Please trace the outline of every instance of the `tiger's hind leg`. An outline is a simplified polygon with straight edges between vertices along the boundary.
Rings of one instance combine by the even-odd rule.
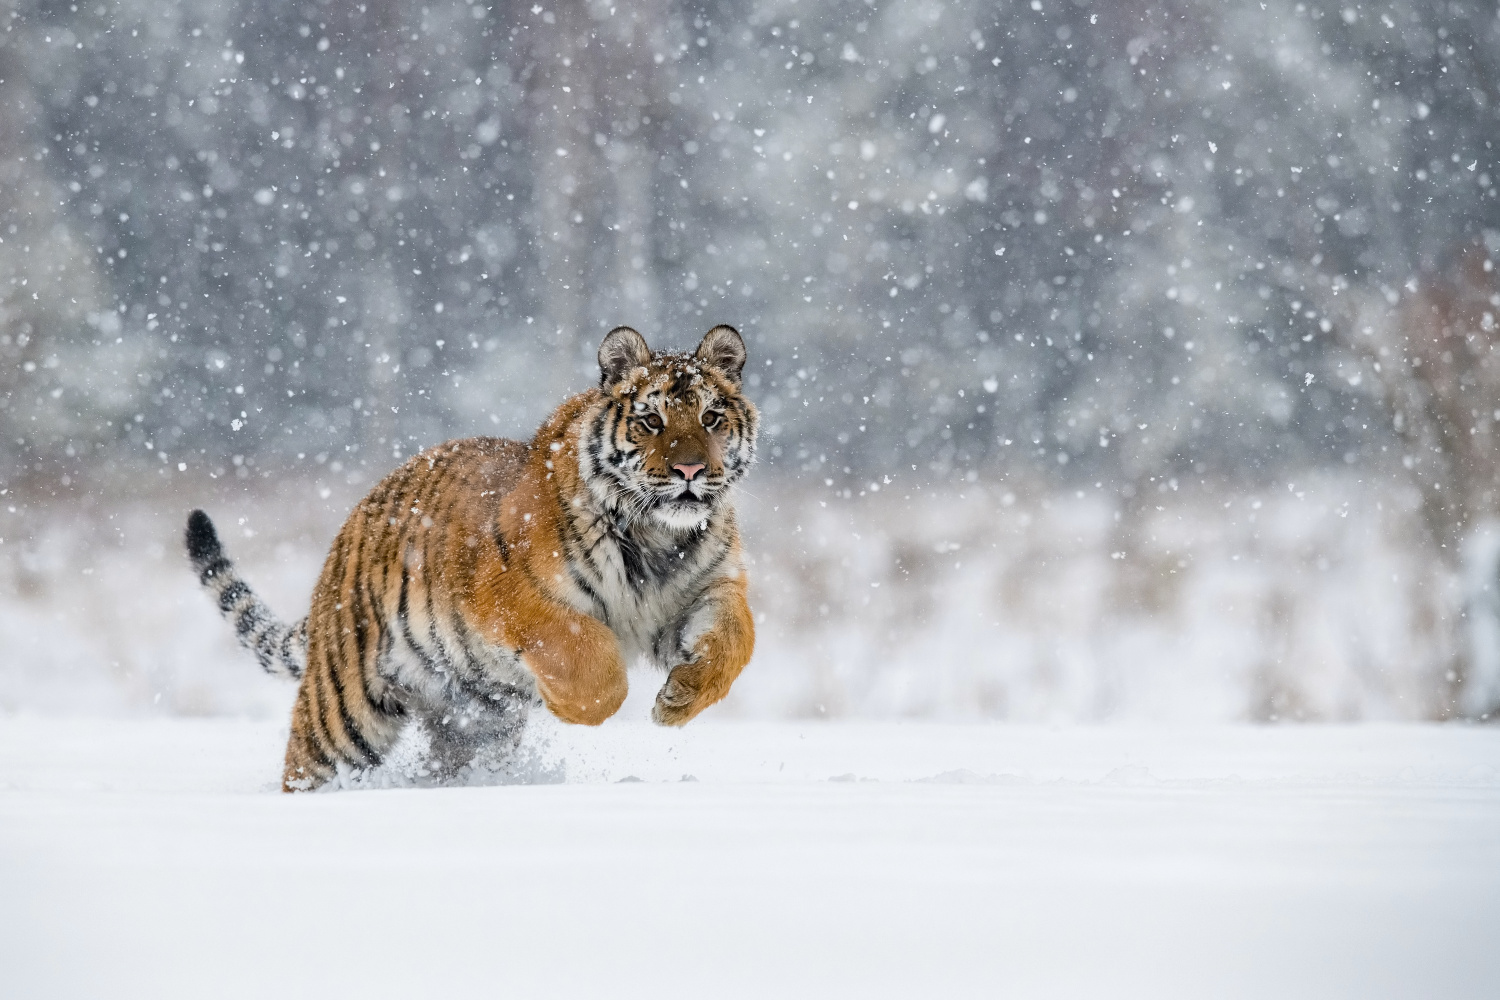
[[[325,677],[323,671],[311,671],[304,676],[292,714],[291,729],[285,756],[283,790],[287,792],[313,790],[343,775],[355,776],[380,765],[398,737],[405,721],[405,708],[392,688],[385,697],[389,704],[371,702],[361,685],[353,692],[331,672]]]
[[[492,773],[502,770],[516,752],[523,735],[530,705],[524,698],[516,697],[490,702],[474,701],[433,710],[424,716],[423,725],[429,739],[429,769],[441,784],[455,781],[466,766]]]

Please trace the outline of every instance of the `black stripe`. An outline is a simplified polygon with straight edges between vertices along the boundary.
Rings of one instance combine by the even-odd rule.
[[[322,662],[311,668],[308,676],[304,682],[308,692],[309,724],[310,736],[317,741],[320,753],[331,766],[336,764],[336,759],[329,753],[330,749],[334,749],[332,740],[328,733],[324,715],[326,698],[323,693],[320,677],[328,668],[327,653],[325,648]]]
[[[644,582],[645,568],[642,562],[639,547],[627,531],[617,530],[615,532],[617,550],[620,554],[628,585],[634,590],[638,591]]]
[[[394,634],[388,629],[384,629],[380,634],[379,642],[377,646],[377,662],[383,662],[387,661],[394,643]],[[380,676],[377,670],[377,677]]]
[[[380,757],[369,744],[355,721],[350,715],[347,708],[345,687],[339,674],[338,665],[334,663],[329,671],[329,678],[333,688],[334,700],[338,710],[339,722],[350,742],[363,757],[367,763],[372,765],[379,762]],[[360,632],[356,631],[357,638]]]
[[[635,453],[627,450],[621,446],[621,438],[628,443],[629,439],[628,429],[629,423],[629,417],[621,416],[617,420],[614,426],[610,428],[610,438],[613,450],[605,464],[617,470],[624,469],[628,464]]]
[[[435,525],[438,521],[438,517],[434,516],[436,506],[450,477],[450,463],[447,452],[440,452],[429,468],[418,473],[421,477],[412,506],[418,507],[419,513],[413,516],[417,519],[416,523],[420,526],[420,518],[425,515],[432,518]]]
[[[317,762],[321,764],[330,777],[337,772],[337,763],[328,753],[318,738],[303,740],[304,745]],[[307,762],[312,765],[314,761]]]
[[[384,509],[381,513],[381,523],[379,527],[382,532],[389,531],[400,526],[401,520],[396,514],[400,508],[402,500],[400,489],[391,488]],[[392,521],[396,522],[393,526]]]
[[[716,555],[706,564],[694,572],[691,579],[695,582],[715,572],[724,562],[729,552],[729,547],[725,544]]]
[[[292,646],[296,636],[296,628],[284,631],[280,644],[280,659],[289,674],[294,677],[301,677],[302,671],[296,661]]]
[[[314,673],[313,678],[315,691],[318,696],[319,705],[318,720],[321,727],[325,748],[337,760],[348,760],[348,755],[344,753],[337,740],[331,722],[336,714],[340,715],[344,712],[342,704],[332,697],[324,682],[330,685],[335,683],[333,677],[337,669],[337,665],[333,658],[334,654],[331,650],[322,670]]]
[[[467,494],[464,483],[458,474],[458,470],[447,467],[441,483],[444,487],[433,500],[431,510],[423,509],[423,513],[432,519],[434,528],[429,534],[434,534],[445,540],[450,526],[454,523],[453,512],[459,503],[464,500]]]
[[[259,626],[253,638],[257,652],[261,657],[263,663],[268,665],[275,651],[277,629],[275,623],[260,616],[255,616],[257,620],[255,624]]]
[[[359,505],[357,511],[367,517],[372,517],[379,513],[379,508],[385,503],[390,490],[388,483],[383,481],[375,487],[371,491]]]
[[[597,578],[603,579],[603,569],[595,558],[594,554],[597,549],[610,536],[607,528],[598,534],[596,538],[581,549],[579,555],[581,559],[589,568]]]
[[[258,661],[265,670],[271,671],[275,660],[276,648],[275,628],[274,624],[262,621],[265,626],[254,637],[254,651]]]
[[[307,701],[307,709],[306,714],[309,720],[309,738],[302,741],[304,745],[329,772],[336,772],[337,763],[328,753],[324,741],[324,737],[318,733],[319,714],[310,697]]]
[[[452,677],[456,674],[454,660],[442,640],[437,627],[438,617],[434,603],[434,588],[429,584],[425,589],[425,603],[428,625],[428,636],[433,646],[437,647],[439,659],[446,669],[442,671],[443,676]]]
[[[469,697],[481,701],[487,700],[486,692],[476,687],[470,679],[447,667],[450,661],[445,648],[436,634],[436,619],[431,597],[431,587],[427,588],[426,606],[429,623],[428,632],[439,651],[436,659],[427,647],[418,640],[411,626],[409,586],[411,575],[403,569],[402,581],[398,601],[398,611],[397,618],[403,639],[425,668],[434,675],[453,685]],[[467,627],[461,627],[460,634],[461,638],[468,633]],[[459,624],[455,613],[455,625]]]
[[[619,449],[619,428],[630,422],[630,415],[626,414],[621,406],[616,406],[608,411],[600,412],[597,426],[594,430],[594,438],[591,443],[594,447],[591,452],[594,462],[594,468],[598,469],[602,465],[611,465],[618,468],[625,459],[625,453]],[[605,438],[613,449],[609,455],[609,462],[601,463],[598,457],[603,450]],[[604,417],[609,417],[609,426],[604,426]]]
[[[468,699],[486,705],[491,704],[493,700],[490,692],[461,676],[453,676],[450,681],[454,687],[458,689],[459,693]],[[524,698],[521,692],[513,686],[503,683],[495,685],[496,693],[517,698]]]
[[[372,601],[377,593],[382,597],[388,592],[388,583],[392,560],[388,558],[378,558],[373,561],[371,573],[379,573],[378,585],[371,584]],[[399,540],[394,543],[398,556],[400,551]],[[383,619],[382,621],[382,630],[384,631]]]
[[[340,703],[340,720],[351,741],[368,764],[372,766],[379,764],[382,756],[370,745],[356,720],[347,712],[343,700],[343,689],[335,677]]]
[[[383,695],[379,700],[371,699],[372,708],[388,719],[401,719],[406,717],[408,713],[406,706],[400,699],[400,689],[393,684],[387,686]]]
[[[206,585],[216,576],[231,569],[231,563],[221,555],[216,557],[201,570],[200,577],[200,583]]]
[[[569,574],[575,584],[580,588],[599,611],[598,617],[607,624],[609,623],[608,608],[595,590],[574,564],[570,561],[568,565]]]
[[[533,585],[539,593],[550,598],[552,592],[548,584],[544,583],[534,572],[529,562],[523,562],[519,564],[519,568],[529,583]]]
[[[370,662],[368,629],[372,619],[377,630],[375,635],[377,654],[384,635],[384,627],[369,586],[367,575],[362,574],[354,587],[356,606],[351,609],[357,652],[357,673],[360,683],[360,692],[367,705],[371,703],[366,675],[366,665]],[[346,697],[341,678],[335,673],[333,678],[340,701],[341,716],[352,739],[372,764],[379,762],[381,756],[370,747],[356,721],[348,715],[344,702]]]
[[[670,636],[672,640],[671,646],[674,653],[681,648],[681,637],[686,617],[690,616],[692,612],[691,607],[684,617],[684,621],[677,624],[665,626],[658,631],[652,642],[652,651],[657,662],[666,662],[664,640]]]
[[[370,683],[370,674],[378,674],[380,663],[385,659],[389,644],[389,634],[384,616],[377,600],[368,573],[362,579],[361,597],[368,610],[376,631],[376,642],[375,655],[367,662],[362,656],[360,674],[365,687],[367,701]]]
[[[359,600],[358,584],[351,596],[350,605],[347,609],[355,646],[355,662],[362,667],[365,662],[368,639],[367,631],[369,623]]]
[[[443,672],[438,664],[423,645],[419,643],[411,627],[410,621],[408,587],[411,577],[404,570],[399,598],[398,617],[403,638],[425,667],[435,675],[442,676]]]
[[[578,531],[576,521],[576,511],[571,505],[563,504],[558,526],[558,533],[564,560],[568,561],[574,558],[581,544],[581,537]]]
[[[345,528],[341,530],[334,543],[322,574],[329,580],[330,587],[336,591],[340,589],[345,566],[348,561],[353,532],[350,525],[346,524]]]
[[[476,645],[482,648],[484,644],[482,640],[474,641],[472,631],[464,620],[458,608],[454,607],[450,610],[449,620],[456,634],[463,660],[455,664],[455,674],[465,677],[474,677],[479,686],[484,687],[485,675],[482,655],[476,651]]]
[[[687,539],[676,551],[682,553],[678,560],[680,564],[688,564],[696,555],[708,536],[707,532],[695,532],[690,533]]]
[[[252,602],[239,611],[233,623],[237,636],[243,641],[249,633],[254,631],[261,617],[255,604]]]
[[[227,613],[232,610],[240,598],[251,595],[251,591],[243,581],[235,580],[224,588],[219,595],[219,604],[222,612]]]
[[[658,583],[674,575],[679,564],[686,559],[678,560],[676,547],[661,549],[642,545],[626,534],[622,534],[619,548],[631,574],[629,582],[638,590],[646,584]]]
[[[617,407],[609,406],[602,409],[596,417],[590,431],[586,449],[585,449],[591,460],[591,468],[597,470],[600,464],[599,458],[602,446],[604,426],[606,418]]]
[[[649,568],[655,582],[662,582],[673,576],[677,567],[683,560],[679,560],[676,555],[676,549],[668,549],[642,548],[642,557],[649,561]]]
[[[595,517],[589,526],[589,531],[593,532],[598,529],[593,541],[582,551],[583,560],[590,568],[597,579],[603,580],[605,576],[605,568],[595,557],[596,550],[612,537],[615,541],[615,548],[618,552],[620,538],[622,534],[613,518],[607,513],[601,513]]]
[[[369,581],[368,573],[362,578],[363,582],[360,594],[368,609],[378,634],[385,632],[385,623],[383,614],[376,597],[374,590]]]

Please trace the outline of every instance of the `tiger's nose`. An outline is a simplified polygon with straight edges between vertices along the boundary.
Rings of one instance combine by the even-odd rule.
[[[679,471],[683,476],[685,480],[691,481],[697,473],[701,471],[705,466],[702,464],[676,464],[672,467]]]

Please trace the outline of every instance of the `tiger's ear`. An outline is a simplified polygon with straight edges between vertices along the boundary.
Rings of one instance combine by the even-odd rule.
[[[736,385],[740,384],[742,371],[746,361],[746,350],[744,342],[738,331],[727,325],[718,325],[708,332],[695,352],[695,357],[719,369]]]
[[[614,329],[604,339],[599,350],[598,357],[601,373],[601,387],[607,389],[614,385],[631,370],[648,364],[652,353],[643,336],[631,328],[622,326]]]

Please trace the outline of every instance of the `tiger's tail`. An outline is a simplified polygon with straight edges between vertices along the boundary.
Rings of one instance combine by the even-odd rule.
[[[220,611],[233,624],[240,643],[253,652],[264,669],[270,674],[291,679],[300,679],[305,671],[307,660],[307,618],[289,626],[278,620],[272,611],[244,582],[224,553],[212,521],[203,510],[193,510],[189,515],[185,537],[187,552],[201,583],[215,593]]]

